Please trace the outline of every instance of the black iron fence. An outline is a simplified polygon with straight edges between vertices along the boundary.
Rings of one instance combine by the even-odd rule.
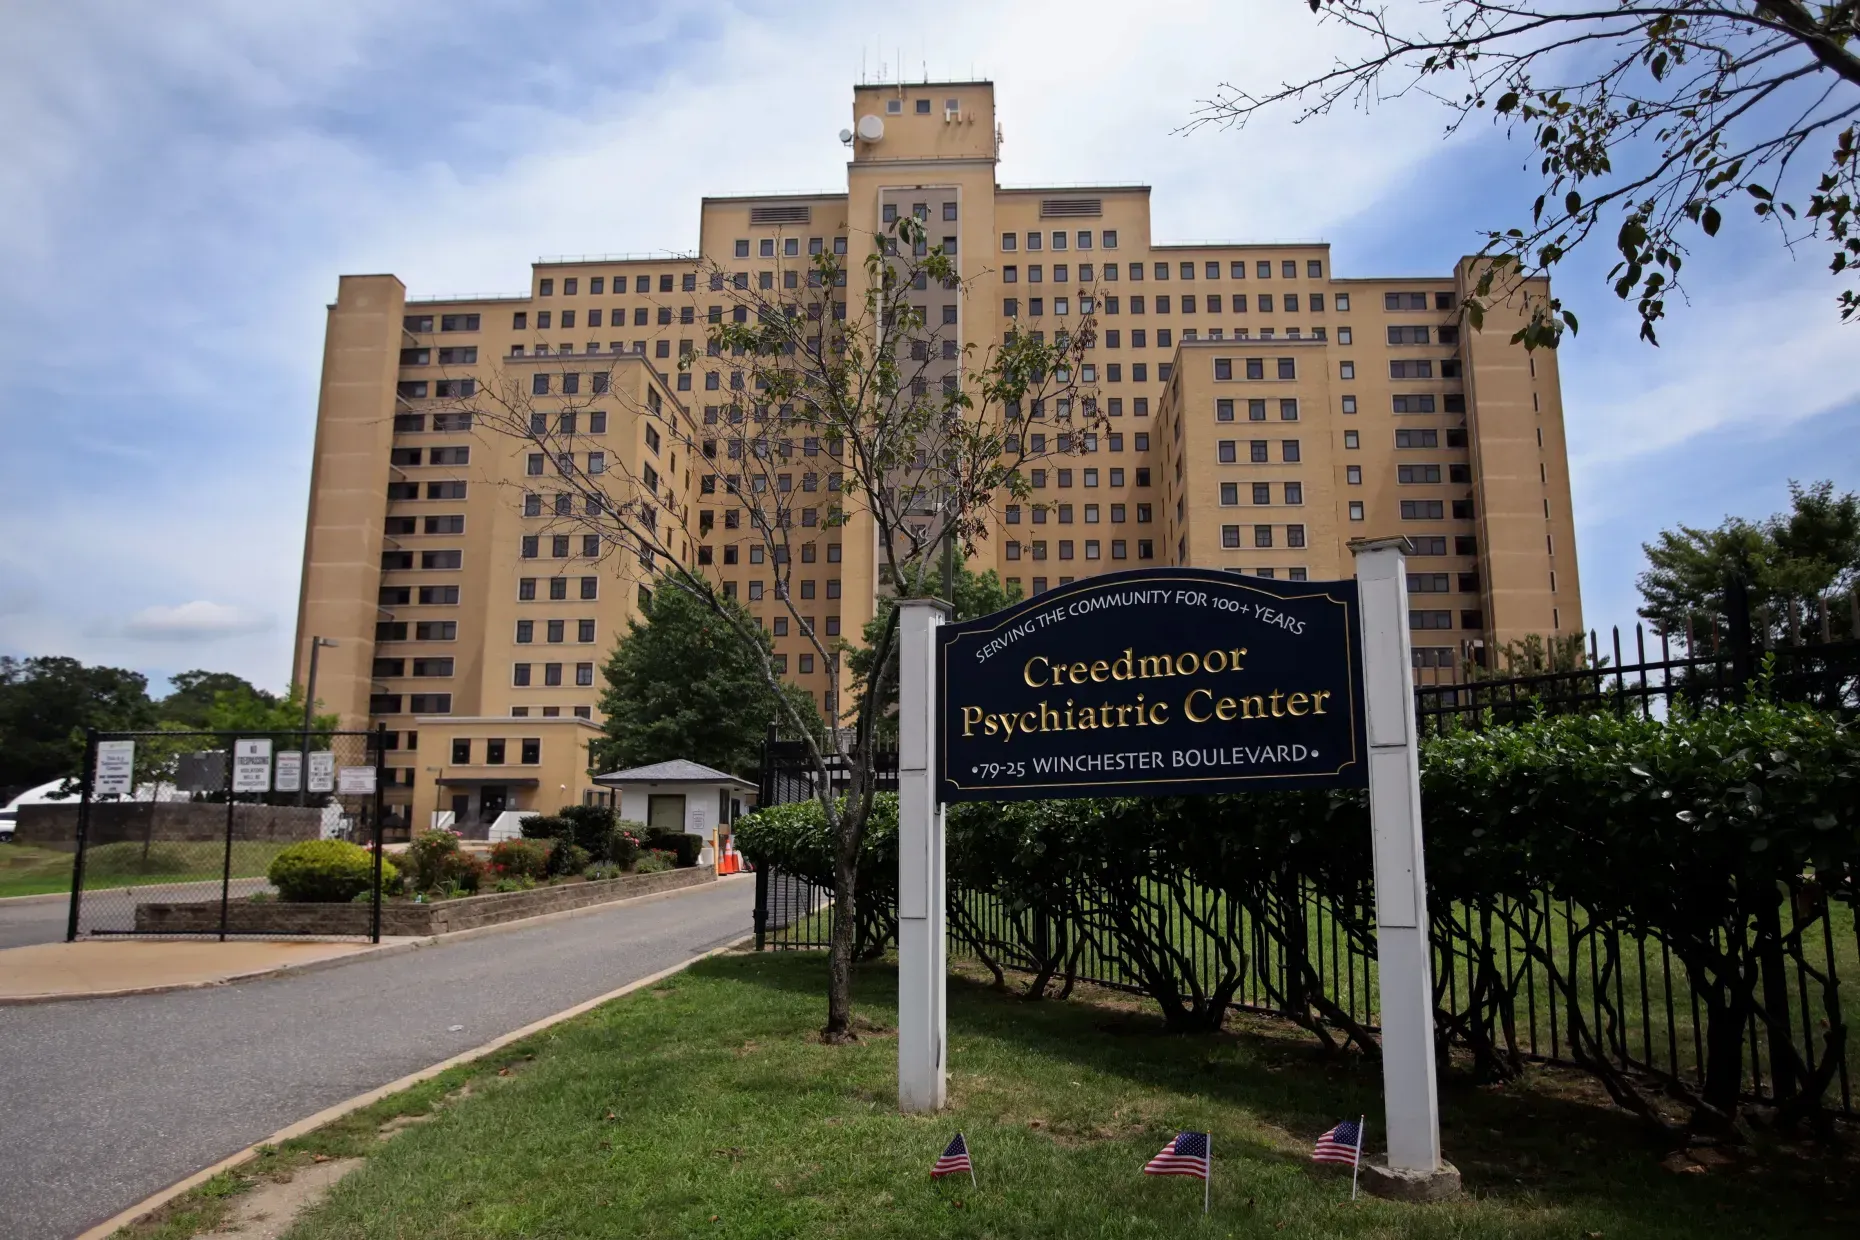
[[[276,898],[266,873],[279,853],[302,840],[341,838],[373,849],[374,876],[365,895],[371,908],[367,938],[380,939],[381,835],[384,822],[384,734],[378,731],[240,732],[91,732],[80,790],[71,807],[43,812],[38,843],[72,848],[74,858],[67,936],[134,935],[225,938],[247,934],[235,912],[241,902]],[[263,935],[290,934],[274,920]]]
[[[1348,901],[1320,895],[1301,874],[1266,875],[1247,901],[1175,881],[1145,880],[1115,892],[1077,884],[1064,896],[1064,916],[1038,911],[1012,894],[949,889],[949,953],[1066,993],[1080,981],[1188,1004],[1274,1014],[1293,1020],[1328,1042],[1371,1039],[1378,1025],[1373,899],[1367,889]],[[1661,938],[1599,921],[1575,904],[1542,895],[1533,899],[1500,898],[1431,909],[1438,1035],[1443,1050],[1469,1052],[1480,1066],[1503,1071],[1529,1060],[1574,1064],[1607,1080],[1623,1075],[1700,1090],[1713,1057],[1707,1044],[1711,994],[1692,980]],[[1416,712],[1423,733],[1520,721],[1536,714],[1632,710],[1655,718],[1686,703],[1727,703],[1752,693],[1860,714],[1860,642],[1838,639],[1825,624],[1816,641],[1697,644],[1679,654],[1662,638],[1656,658],[1638,629],[1629,661],[1617,633],[1606,653],[1593,634],[1584,667],[1416,687]],[[1779,933],[1790,953],[1765,962],[1761,983],[1765,1022],[1753,1018],[1741,1037],[1742,1092],[1746,1098],[1809,1105],[1820,1113],[1859,1118],[1852,1075],[1860,1038],[1842,1010],[1841,979],[1860,976],[1860,939],[1851,886],[1805,876],[1784,907]],[[820,949],[830,942],[832,915],[828,889],[768,867],[757,875],[757,949]],[[763,804],[811,798],[817,780],[799,743],[771,741],[764,751]],[[892,946],[893,910],[862,908],[859,951],[868,957]],[[884,788],[895,788],[895,754],[884,755]]]

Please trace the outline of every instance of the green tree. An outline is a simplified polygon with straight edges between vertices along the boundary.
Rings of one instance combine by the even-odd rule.
[[[1812,636],[1819,627],[1818,613],[1824,604],[1840,613],[1860,582],[1860,494],[1836,494],[1832,482],[1822,481],[1806,487],[1790,482],[1791,510],[1757,521],[1730,516],[1713,530],[1683,526],[1662,532],[1653,543],[1642,544],[1649,566],[1636,580],[1643,602],[1638,612],[1660,632],[1684,641],[1690,632],[1703,641],[1726,621],[1726,581],[1740,580],[1749,586],[1753,630],[1767,628],[1774,639],[1787,636],[1792,625],[1800,624]]]
[[[953,579],[954,620],[961,621],[991,614],[1020,600],[1020,587],[1004,583],[993,568],[976,574],[959,564]],[[846,661],[856,693],[863,695],[871,683],[875,661],[874,652],[879,645],[884,631],[891,623],[896,600],[888,595],[880,599],[876,615],[864,626],[864,644],[847,650]],[[887,697],[878,715],[877,736],[887,744],[897,743],[897,651],[893,646],[886,684]],[[934,565],[920,565],[908,594],[942,595],[940,569]]]
[[[133,671],[102,666],[88,667],[73,658],[53,656],[23,659],[0,657],[0,785],[32,785],[80,773],[84,750],[84,729],[133,730],[153,726],[156,715],[147,693],[147,678]]]
[[[1488,230],[1482,255],[1491,259],[1464,308],[1475,330],[1489,302],[1522,291],[1529,318],[1515,338],[1529,347],[1552,346],[1577,320],[1554,298],[1521,283],[1554,267],[1596,233],[1612,233],[1618,260],[1607,278],[1618,298],[1637,301],[1642,337],[1652,343],[1669,295],[1678,291],[1687,245],[1718,234],[1725,210],[1747,207],[1788,246],[1813,235],[1828,243],[1833,274],[1860,272],[1860,4],[1845,0],[1618,0],[1610,4],[1568,5],[1539,0],[1452,0],[1391,10],[1377,0],[1305,0],[1338,34],[1338,55],[1326,72],[1258,93],[1223,83],[1190,123],[1241,127],[1262,111],[1290,107],[1299,121],[1328,113],[1340,102],[1368,108],[1409,93],[1431,97],[1449,109],[1448,133],[1481,117],[1527,138],[1538,163],[1540,192],[1529,219]],[[1860,319],[1860,286],[1837,293],[1842,320]]]
[[[208,717],[222,693],[274,703],[275,697],[234,674],[196,669],[176,674],[170,678],[170,692],[155,705],[160,721],[198,730],[209,729]]]
[[[661,580],[643,607],[644,623],[633,619],[603,669],[606,682],[599,704],[605,720],[603,739],[596,744],[594,757],[602,769],[618,769],[683,758],[748,778],[759,769],[762,742],[769,721],[814,717],[813,703],[805,691],[784,683],[778,687],[762,674],[761,661],[772,654],[772,642],[734,600],[724,600],[733,620],[761,635],[758,650],[748,648],[731,622],[674,584]]]

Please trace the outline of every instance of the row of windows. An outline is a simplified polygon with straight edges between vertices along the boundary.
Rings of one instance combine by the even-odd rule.
[[[1252,527],[1252,546],[1256,548],[1270,548],[1275,546],[1275,527],[1269,524],[1259,524]],[[1291,524],[1284,527],[1285,540],[1283,545],[1289,548],[1302,548],[1306,546],[1306,527],[1301,524]],[[1222,547],[1230,549],[1242,547],[1242,526],[1235,524],[1221,526]]]
[[[1031,487],[1038,489],[1046,487],[1050,479],[1058,488],[1072,487],[1075,472],[1080,476],[1084,486],[1096,487],[1099,472],[1095,467],[1076,471],[1071,468],[1048,469],[1041,467],[1028,470],[1028,480]],[[1133,470],[1135,487],[1150,487],[1152,474],[1150,467],[1137,467]],[[1108,486],[1121,487],[1125,482],[1126,471],[1121,467],[1112,467],[1107,470]],[[1139,443],[1139,450],[1147,450],[1147,443]]]
[[[1240,505],[1241,483],[1223,482],[1219,484],[1220,503],[1223,507]],[[1250,483],[1250,500],[1253,505],[1269,505],[1273,503],[1272,490],[1273,483]],[[1302,484],[1298,482],[1281,483],[1283,504],[1295,506],[1302,505]]]
[[[478,346],[444,347],[437,349],[439,365],[464,365],[475,364],[478,360]],[[401,349],[399,357],[400,367],[431,365],[434,350],[429,347],[409,347]]]
[[[482,744],[483,763],[487,765],[506,764],[509,742],[502,738],[485,738],[481,740],[459,737],[452,740],[450,761],[456,765],[470,765],[474,763],[474,752],[479,752],[477,747]],[[537,738],[522,738],[517,742],[520,763],[526,765],[540,764],[541,759],[541,740]]]
[[[1259,358],[1242,358],[1244,379],[1261,381],[1267,377],[1267,359]],[[1296,380],[1296,358],[1281,357],[1273,360],[1273,377],[1279,380]],[[1235,376],[1233,358],[1216,358],[1214,362],[1214,375],[1217,380],[1232,380]]]
[[[1231,422],[1236,420],[1236,401],[1229,397],[1216,400],[1216,422]],[[1299,404],[1297,398],[1281,398],[1277,401],[1280,421],[1297,421],[1299,417]],[[1248,420],[1256,422],[1266,421],[1268,401],[1264,398],[1246,400]]]
[[[1057,559],[1064,561],[1074,560],[1081,545],[1085,561],[1104,559],[1105,542],[1097,539],[1081,540],[1061,539],[1056,541]],[[1036,561],[1047,561],[1049,544],[1046,540],[1033,540],[1025,544],[1011,540],[1005,544],[1005,559],[1016,562],[1025,556]],[[1109,558],[1113,560],[1125,560],[1130,558],[1128,540],[1112,538],[1109,542]],[[1140,560],[1154,559],[1153,539],[1136,540],[1136,558]]]
[[[564,576],[556,576],[547,579],[547,600],[552,601],[568,600],[570,579]],[[538,577],[523,577],[518,580],[518,601],[536,601],[538,597]],[[584,600],[593,600],[598,598],[599,577],[594,576],[582,576],[578,578],[579,588],[578,598]]]
[[[405,621],[378,621],[375,628],[375,642],[400,641],[409,640],[410,630],[414,641],[456,641],[458,625],[456,621],[418,621],[410,625]]]
[[[651,274],[634,275],[633,292],[643,294],[654,292],[655,277],[658,292],[669,293],[674,291],[674,282],[681,278],[673,273],[659,273],[656,277]],[[588,294],[603,295],[607,292],[606,284],[607,277],[595,276],[589,278]],[[539,279],[537,293],[541,296],[554,296],[555,282],[553,277]],[[579,294],[579,277],[566,277],[563,281],[563,296],[573,296]],[[682,274],[682,291],[691,292],[696,290],[696,276],[693,271]],[[626,292],[626,276],[616,274],[612,279],[612,292],[616,295]]]
[[[543,476],[546,458],[552,455],[558,475],[571,476],[574,471],[574,454],[568,452],[549,454],[539,452],[526,455],[526,475],[533,477]],[[605,452],[595,451],[586,454],[586,474],[599,475],[605,472]]]
[[[424,498],[428,500],[462,500],[466,498],[467,483],[457,480],[427,482],[424,486]],[[394,481],[387,485],[387,499],[391,501],[419,500],[422,496],[422,484],[410,481]]]
[[[430,416],[431,431],[438,432],[471,431],[474,417],[468,412],[449,413],[435,413]],[[401,413],[394,416],[393,429],[396,434],[425,432],[428,427],[428,415],[420,413]]]
[[[553,662],[538,664],[524,662],[513,664],[512,685],[516,687],[529,687],[535,682],[545,687],[559,687],[563,685],[565,664]],[[579,687],[591,686],[594,682],[594,664],[590,662],[581,662],[573,665],[574,684]],[[541,668],[541,681],[533,682],[533,668]]]
[[[1150,298],[1135,294],[1124,297],[1113,294],[1099,298],[1087,293],[1080,293],[1080,313],[1087,314],[1101,312],[1106,315],[1145,315],[1152,307],[1157,315],[1173,314],[1178,301],[1180,314],[1191,315],[1200,313],[1221,314],[1230,306],[1233,313],[1246,314],[1255,303],[1260,313],[1275,313],[1279,308],[1294,314],[1303,308],[1322,313],[1325,309],[1325,293],[1311,293],[1303,298],[1294,292],[1278,296],[1262,293],[1251,299],[1245,294],[1208,294],[1201,298],[1186,293],[1177,298],[1160,294]],[[1045,267],[1034,263],[1025,270],[1028,284],[1045,282]],[[1002,271],[1003,284],[1020,283],[1020,268],[1008,264]],[[1069,268],[1062,264],[1053,267],[1053,283],[1062,284],[1069,282]],[[1348,294],[1337,294],[1334,300],[1336,310],[1347,312],[1350,308]],[[1081,282],[1092,281],[1092,265],[1081,264],[1079,270]],[[1038,298],[1033,298],[1031,314],[1039,315]],[[1054,312],[1064,316],[1070,311],[1061,303]],[[1106,273],[1115,272],[1115,264],[1106,264]],[[1015,311],[1010,309],[1005,312],[1012,318]],[[1007,306],[1015,305],[1013,299],[1008,299]]]
[[[1077,507],[1069,502],[1050,505],[1035,505],[1030,508],[1031,524],[1046,524],[1050,518],[1062,524],[1073,523],[1075,514],[1082,506],[1083,522],[1091,525],[1100,521],[1104,507],[1096,503],[1087,503]],[[1123,503],[1110,503],[1108,507],[1110,523],[1125,523],[1131,507]],[[1153,519],[1153,506],[1148,503],[1139,503],[1134,506],[1136,523],[1150,523]],[[1014,504],[1005,507],[1005,524],[1016,525],[1021,523],[1022,505]]]
[[[1406,576],[1409,593],[1447,593],[1451,592],[1476,593],[1479,589],[1478,572],[1458,572],[1456,582],[1452,579],[1456,576],[1445,572],[1411,573]]]
[[[1271,441],[1265,440],[1248,441],[1248,463],[1269,463],[1268,451]],[[1238,463],[1238,441],[1230,440],[1217,441],[1217,458],[1220,463]],[[1298,463],[1301,459],[1300,440],[1289,439],[1280,441],[1282,463]]]
[[[1449,630],[1454,628],[1454,613],[1449,610],[1411,610],[1409,616],[1411,629],[1422,630]],[[1459,611],[1459,628],[1477,631],[1484,629],[1482,610],[1468,609]]]
[[[568,621],[560,619],[551,619],[540,622],[545,641],[552,644],[559,644],[567,641]],[[519,644],[535,643],[539,622],[527,619],[515,621],[515,641]],[[584,644],[593,643],[596,639],[596,620],[584,618],[575,621],[575,641]]]
[[[480,316],[477,312],[440,315],[440,330],[447,332],[458,331],[476,331],[480,329]],[[403,329],[409,332],[419,334],[431,333],[434,329],[434,316],[429,314],[412,314],[403,316]]]
[[[419,715],[439,715],[452,713],[452,695],[448,693],[430,694],[372,694],[369,700],[369,714],[375,716],[408,713]]]
[[[410,516],[392,516],[385,518],[384,533],[390,536],[407,536],[423,533],[429,535],[452,535],[464,533],[465,517],[461,515],[427,516],[423,519]]]
[[[397,396],[408,399],[421,399],[430,396],[437,398],[468,398],[476,394],[476,381],[470,378],[435,380],[400,380],[397,384]]]
[[[390,452],[390,465],[398,467],[418,467],[424,464],[439,466],[455,466],[469,464],[470,446],[447,446],[424,449],[416,447],[408,448],[393,448]]]
[[[557,534],[549,537],[550,557],[558,559],[569,558],[573,553],[571,549],[575,535]],[[524,559],[534,559],[541,557],[542,535],[523,535],[520,542],[520,557]],[[582,534],[580,538],[580,555],[584,558],[599,558],[602,552],[600,534]]]
[[[435,550],[416,553],[412,551],[394,550],[383,552],[381,556],[382,571],[411,570],[417,565],[421,570],[456,570],[462,567],[462,552],[458,550]]]
[[[396,678],[410,674],[415,677],[451,677],[454,673],[454,659],[450,657],[433,657],[408,660],[401,658],[375,658],[372,664],[372,676],[377,679]]]
[[[391,607],[413,605],[416,597],[419,605],[458,605],[460,596],[460,587],[456,585],[422,586],[417,589],[407,586],[383,586],[378,589],[378,604],[383,607]]]

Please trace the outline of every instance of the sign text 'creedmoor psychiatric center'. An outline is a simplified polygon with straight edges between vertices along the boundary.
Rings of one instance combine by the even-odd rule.
[[[1357,589],[1353,581],[1314,583],[1279,582],[1205,570],[1173,569],[1091,578],[976,621],[938,629],[938,676],[942,713],[940,794],[944,801],[1128,794],[1189,794],[1227,791],[1246,786],[1364,786],[1368,779],[1362,737],[1362,681],[1357,645]]]

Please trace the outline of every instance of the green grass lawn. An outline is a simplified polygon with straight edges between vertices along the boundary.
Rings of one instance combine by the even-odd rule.
[[[224,844],[213,841],[157,842],[146,846],[139,843],[115,843],[89,850],[86,865],[86,889],[216,880],[222,876]],[[0,898],[70,891],[73,853],[69,851],[22,844],[0,845]],[[233,878],[262,876],[284,843],[236,841],[233,847]]]
[[[1550,1072],[1498,1091],[1448,1080],[1442,1098],[1445,1149],[1466,1176],[1466,1199],[1428,1208],[1349,1198],[1348,1174],[1308,1163],[1310,1140],[1339,1119],[1369,1113],[1372,1149],[1380,1147],[1380,1072],[1355,1060],[1322,1061],[1298,1033],[1263,1019],[1241,1018],[1222,1036],[1168,1037],[1140,1005],[1097,991],[1086,1001],[1027,1003],[965,979],[951,981],[951,1112],[935,1118],[898,1116],[895,1107],[894,971],[863,967],[856,983],[867,1034],[853,1047],[820,1044],[825,965],[818,954],[722,956],[285,1147],[181,1200],[163,1224],[133,1234],[172,1240],[211,1224],[241,1185],[320,1156],[365,1155],[368,1161],[288,1233],[292,1240],[447,1237],[1173,1237],[1177,1235],[1307,1237],[1547,1237],[1852,1236],[1860,1226],[1860,1179],[1855,1162],[1778,1146],[1710,1170],[1665,1170],[1662,1149],[1576,1077]],[[1216,1166],[1212,1215],[1202,1219],[1199,1181],[1143,1177],[1139,1168],[1181,1127],[1212,1132]],[[928,1180],[929,1166],[955,1129],[967,1134],[981,1182]],[[433,1117],[382,1143],[374,1128],[390,1115],[414,1111]]]

